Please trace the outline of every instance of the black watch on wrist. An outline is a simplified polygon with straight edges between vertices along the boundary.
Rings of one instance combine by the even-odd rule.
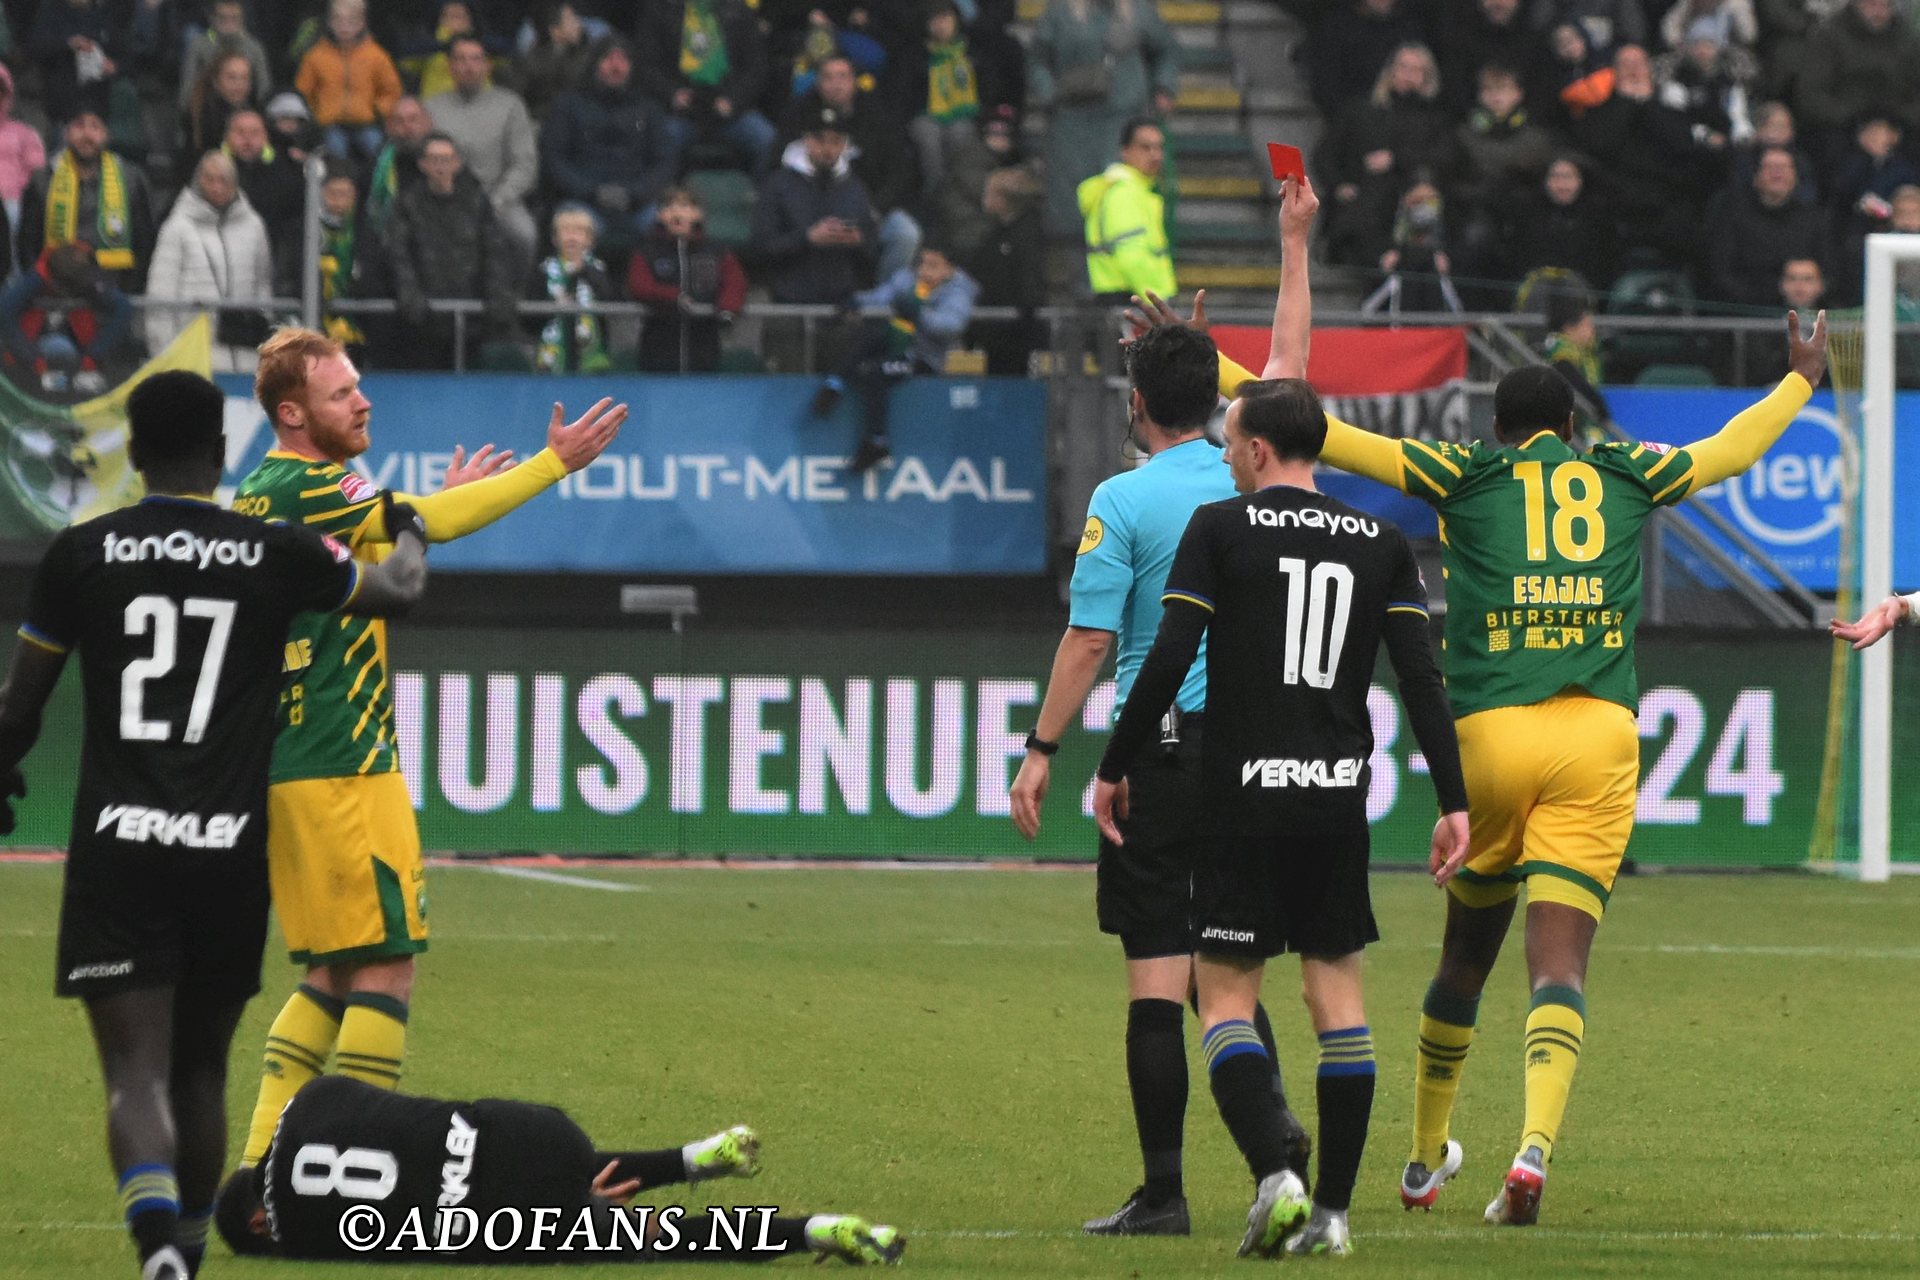
[[[1030,751],[1036,751],[1047,757],[1052,757],[1060,750],[1060,743],[1056,741],[1049,741],[1039,738],[1037,731],[1030,731],[1025,740],[1025,748]]]

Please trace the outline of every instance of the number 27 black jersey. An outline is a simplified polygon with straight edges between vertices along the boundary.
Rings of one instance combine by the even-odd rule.
[[[305,530],[262,522],[196,499],[152,497],[67,530],[57,536],[37,569],[20,635],[29,642],[59,652],[78,650],[83,681],[85,730],[71,850],[78,857],[97,847],[263,851],[266,777],[289,623],[301,611],[338,609],[357,590],[358,574],[346,547]]]

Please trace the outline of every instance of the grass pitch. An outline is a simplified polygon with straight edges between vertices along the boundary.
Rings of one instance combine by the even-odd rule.
[[[768,1171],[759,1181],[717,1183],[722,1201],[861,1212],[907,1231],[909,1273],[933,1276],[1247,1276],[1252,1265],[1336,1269],[1348,1276],[1912,1276],[1920,1274],[1920,1023],[1913,993],[1920,974],[1920,882],[1877,887],[1795,876],[1626,880],[1601,933],[1590,982],[1591,1031],[1538,1229],[1493,1230],[1479,1220],[1519,1136],[1524,984],[1516,938],[1487,996],[1455,1123],[1468,1163],[1432,1215],[1402,1213],[1394,1189],[1407,1138],[1416,1011],[1434,961],[1441,905],[1437,891],[1411,874],[1376,878],[1376,907],[1386,941],[1369,955],[1369,1001],[1382,1078],[1352,1220],[1359,1253],[1348,1261],[1237,1262],[1249,1181],[1214,1112],[1192,1032],[1187,1181],[1195,1231],[1191,1240],[1086,1240],[1077,1224],[1112,1209],[1139,1179],[1123,1070],[1124,992],[1118,946],[1093,930],[1090,876],[1076,872],[580,869],[564,876],[627,888],[613,893],[469,867],[432,873],[433,942],[417,987],[406,1088],[449,1096],[512,1095],[561,1104],[604,1145],[669,1145],[745,1120],[761,1129]],[[0,1051],[0,1276],[15,1280],[136,1275],[102,1149],[102,1097],[80,1007],[50,997],[58,868],[0,865]],[[237,1151],[265,1026],[296,978],[274,955],[235,1048],[231,1094]],[[1310,1115],[1314,1053],[1288,960],[1268,979],[1291,1096]],[[325,1266],[236,1260],[214,1244],[209,1277],[452,1277],[469,1271],[438,1266]],[[631,1274],[608,1266],[566,1275]]]

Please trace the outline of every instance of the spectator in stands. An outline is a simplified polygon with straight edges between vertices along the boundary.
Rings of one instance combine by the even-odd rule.
[[[369,177],[365,205],[369,224],[376,233],[384,233],[393,206],[401,193],[423,178],[418,162],[426,138],[435,129],[435,123],[421,100],[410,95],[397,99],[385,122],[386,143],[376,156]]]
[[[1513,252],[1506,265],[1509,276],[1522,277],[1542,268],[1562,268],[1572,271],[1602,290],[1614,279],[1617,257],[1615,222],[1604,195],[1588,185],[1579,160],[1564,154],[1551,162],[1539,190],[1516,211],[1508,238]]]
[[[1752,0],[1676,0],[1662,18],[1659,30],[1662,44],[1669,49],[1678,49],[1688,41],[1696,23],[1703,19],[1713,20],[1726,44],[1733,48],[1751,52],[1758,39],[1759,29]]]
[[[219,145],[225,136],[228,123],[234,112],[244,109],[258,110],[260,104],[249,57],[237,47],[208,61],[183,114],[182,133],[189,154],[201,155]]]
[[[1686,32],[1682,45],[1654,60],[1653,70],[1657,93],[1663,105],[1682,114],[1694,143],[1719,153],[1750,140],[1755,132],[1750,113],[1749,87],[1757,74],[1757,66],[1746,49],[1728,40],[1729,22],[1722,14],[1697,18]]]
[[[325,146],[335,156],[371,161],[383,145],[382,121],[403,92],[394,62],[367,30],[365,0],[328,0],[326,34],[309,48],[300,64],[294,84],[311,109],[313,118],[325,131]]]
[[[1519,0],[1474,0],[1469,4],[1455,4],[1458,10],[1446,21],[1446,37],[1439,50],[1442,83],[1450,109],[1463,114],[1473,107],[1481,70],[1490,65],[1506,68],[1524,86],[1530,83],[1540,51],[1540,37],[1524,21]]]
[[[1455,133],[1463,164],[1451,193],[1464,276],[1493,276],[1500,274],[1497,243],[1501,226],[1516,200],[1537,187],[1556,151],[1552,137],[1529,117],[1520,77],[1509,67],[1488,63],[1478,73],[1477,104]]]
[[[245,0],[214,0],[208,7],[208,25],[187,43],[182,62],[177,105],[183,115],[189,113],[196,88],[208,66],[220,56],[236,51],[247,57],[256,94],[264,93],[273,82],[267,54],[260,42],[248,29]]]
[[[1638,45],[1625,45],[1615,50],[1612,67],[1593,78],[1604,87],[1605,97],[1575,117],[1570,136],[1594,162],[1586,173],[1606,190],[1611,206],[1624,225],[1624,241],[1677,264],[1693,261],[1699,252],[1700,211],[1724,180],[1727,159],[1725,147],[1714,148],[1710,137],[1695,138],[1686,115],[1659,101],[1648,55]]]
[[[154,298],[214,302],[252,302],[264,305],[273,293],[274,270],[267,228],[241,190],[233,161],[216,150],[202,156],[190,185],[182,190],[158,235],[147,290]],[[213,372],[249,373],[257,366],[256,347],[267,338],[269,324],[263,309],[219,310],[214,313]],[[195,309],[152,306],[143,314],[148,351],[158,353],[194,318]]]
[[[1595,53],[1580,28],[1571,24],[1563,24],[1548,33],[1543,51],[1533,62],[1533,76],[1527,90],[1543,123],[1563,133],[1585,111],[1606,100],[1612,91],[1614,80],[1610,59]]]
[[[987,110],[980,137],[954,153],[945,182],[936,194],[935,217],[940,236],[961,262],[966,263],[992,232],[997,217],[983,202],[990,177],[1004,169],[1024,165],[1026,157],[1018,135],[1016,119],[1012,107],[1001,105]]]
[[[276,292],[296,294],[302,247],[301,228],[305,199],[304,179],[299,164],[271,145],[263,118],[257,111],[243,110],[232,114],[221,150],[235,165],[239,185],[253,211],[261,218],[267,229],[276,269]]]
[[[1583,420],[1589,420],[1584,405],[1590,404],[1597,408],[1601,423],[1611,417],[1608,405],[1599,388],[1602,382],[1599,342],[1591,300],[1583,289],[1555,289],[1548,299],[1546,318],[1548,331],[1542,350],[1543,357],[1566,381],[1578,397],[1577,411]]]
[[[1791,98],[1805,60],[1806,48],[1814,31],[1845,8],[1847,0],[1755,0],[1759,36],[1755,51],[1762,68],[1759,90],[1770,97]]]
[[[351,166],[335,159],[329,166],[323,184],[320,216],[321,234],[319,265],[324,333],[350,349],[357,359],[367,344],[367,322],[341,313],[332,305],[338,301],[386,296],[383,255],[378,236],[367,224],[360,210],[359,191]]]
[[[616,300],[620,297],[602,261],[593,254],[598,222],[591,211],[580,205],[564,205],[552,215],[552,241],[554,252],[535,263],[525,295],[530,299],[586,306]],[[537,333],[535,366],[540,372],[569,374],[606,372],[611,366],[603,317],[583,310],[574,314],[539,317],[533,322]]]
[[[1709,220],[1708,293],[1714,300],[1757,306],[1770,306],[1777,296],[1779,279],[1785,262],[1796,259],[1824,260],[1827,231],[1824,211],[1800,206],[1792,199],[1799,180],[1791,153],[1775,147],[1761,153],[1751,189],[1727,189],[1718,200]]]
[[[17,248],[23,262],[36,262],[45,248],[74,241],[88,242],[109,282],[125,292],[142,293],[155,237],[152,200],[146,177],[139,168],[107,148],[107,125],[99,110],[83,105],[64,127],[64,148],[32,179],[23,197]]]
[[[777,131],[756,106],[766,82],[766,41],[744,0],[654,0],[642,10],[639,47],[650,52],[637,69],[643,92],[668,106],[667,129],[675,150],[682,154],[697,143],[723,144],[740,166],[761,177],[772,158]]]
[[[630,261],[627,284],[630,297],[649,306],[640,336],[638,367],[642,372],[712,372],[719,368],[721,331],[745,305],[748,281],[733,253],[706,238],[698,195],[685,188],[673,188],[662,196],[657,224],[641,239]]]
[[[661,111],[633,82],[632,48],[622,36],[614,35],[596,41],[589,57],[592,74],[582,91],[563,93],[554,100],[540,134],[543,183],[551,198],[587,204],[601,216],[604,242],[623,254],[648,224],[653,199],[677,175],[680,155]]]
[[[1798,78],[1796,107],[1804,139],[1818,160],[1831,166],[1845,149],[1853,124],[1867,111],[1885,111],[1912,134],[1920,125],[1920,38],[1890,0],[1852,0],[1849,6],[1818,28],[1804,47],[1804,62]]]
[[[1853,150],[1842,158],[1833,183],[1834,207],[1847,213],[1852,221],[1851,233],[1858,236],[1884,230],[1892,214],[1891,197],[1900,188],[1920,183],[1920,173],[1900,152],[1902,130],[1887,111],[1869,110],[1860,117]]]
[[[525,202],[538,183],[539,161],[536,134],[529,111],[517,93],[491,84],[491,63],[477,35],[457,35],[448,42],[447,57],[454,88],[424,102],[435,128],[455,140],[467,169],[487,192],[502,226],[520,248],[525,262],[534,259],[536,226]]]
[[[0,292],[0,343],[5,343],[4,370],[18,385],[44,395],[60,397],[71,391],[83,397],[102,393],[108,385],[105,372],[119,362],[132,324],[132,306],[125,294],[110,281],[83,240],[48,246]]]
[[[1783,265],[1778,284],[1779,298],[1786,308],[1800,311],[1802,315],[1811,314],[1827,305],[1824,273],[1820,261],[1814,258],[1788,259]]]
[[[852,300],[857,307],[887,309],[889,315],[864,319],[856,342],[836,373],[825,381],[810,406],[815,417],[829,413],[850,385],[860,397],[863,410],[862,437],[847,465],[853,474],[863,474],[891,457],[888,403],[893,386],[911,376],[943,373],[947,355],[969,325],[979,285],[955,267],[942,247],[923,243],[912,270],[904,270]]]
[[[837,53],[820,61],[813,87],[795,99],[784,120],[781,162],[786,167],[805,166],[805,146],[803,136],[808,122],[817,119],[823,108],[833,109],[848,134],[851,168],[866,187],[877,221],[878,278],[884,278],[911,264],[921,239],[921,221],[908,207],[917,203],[921,187],[917,155],[899,126],[897,114],[875,94],[860,90],[855,64],[850,57]]]
[[[55,120],[70,119],[84,104],[99,112],[103,121],[112,107],[112,83],[120,77],[124,29],[117,25],[103,0],[41,0],[31,40],[31,56],[42,72],[42,90],[48,115]]]
[[[1101,158],[1111,155],[1114,140],[1125,121],[1151,113],[1164,117],[1172,112],[1179,86],[1179,49],[1152,0],[1047,0],[1029,44],[1028,79],[1031,101],[1051,111],[1046,139],[1047,223],[1050,235],[1078,236],[1082,226],[1077,193],[1082,182],[1101,171]]]
[[[1382,286],[1362,304],[1362,311],[1371,312],[1383,306],[1392,311],[1461,311],[1464,304],[1451,280],[1451,258],[1448,252],[1444,200],[1436,184],[1423,173],[1417,173],[1399,200],[1387,250],[1381,256],[1378,265],[1387,278]]]
[[[529,110],[538,118],[543,118],[548,105],[561,93],[580,90],[587,77],[590,42],[575,6],[565,0],[544,5],[538,21],[536,42],[521,60],[518,79]]]
[[[1420,21],[1401,0],[1355,0],[1326,14],[1295,55],[1305,70],[1311,95],[1324,118],[1331,123],[1352,105],[1365,100],[1377,83],[1380,73],[1400,48],[1425,42],[1426,34]]]
[[[850,165],[847,124],[833,107],[824,107],[804,127],[801,157],[787,160],[763,182],[753,219],[752,252],[758,266],[763,266],[771,299],[780,303],[842,304],[869,281],[875,260],[876,222],[868,191]]]
[[[1034,350],[1044,345],[1047,337],[1034,312],[1047,301],[1043,230],[1039,205],[1043,190],[1032,170],[1022,165],[995,169],[987,179],[981,202],[988,219],[988,231],[964,262],[964,268],[980,285],[979,306],[1015,307],[1021,314],[1014,320],[977,320],[970,330],[967,341],[985,351],[989,376],[1026,376]]]
[[[1157,185],[1164,167],[1165,143],[1163,130],[1151,119],[1137,117],[1121,127],[1119,158],[1103,172],[1082,182],[1077,193],[1084,229],[1089,290],[1096,300],[1124,306],[1130,297],[1152,292],[1168,299],[1178,292],[1165,221],[1164,202]]]
[[[1773,101],[1762,104],[1753,111],[1754,133],[1747,141],[1734,147],[1729,182],[1736,187],[1750,186],[1760,151],[1770,147],[1782,147],[1792,152],[1801,179],[1795,193],[1795,203],[1810,206],[1820,203],[1819,192],[1814,180],[1814,165],[1803,149],[1798,146],[1794,119],[1791,110],[1784,103]]]
[[[1334,195],[1327,228],[1328,254],[1335,262],[1372,267],[1386,248],[1398,200],[1418,168],[1446,181],[1455,170],[1453,124],[1440,100],[1441,85],[1434,57],[1424,45],[1403,45],[1379,72],[1370,97],[1350,103],[1324,136],[1314,158],[1322,185]]]
[[[314,120],[306,102],[296,91],[285,91],[275,95],[269,100],[263,113],[272,145],[297,166],[304,167],[308,157],[324,147],[324,135]]]
[[[931,196],[944,183],[950,159],[957,151],[979,140],[978,124],[984,92],[983,69],[961,30],[959,8],[949,0],[937,0],[927,6],[926,37],[917,47],[904,50],[898,65],[890,74],[897,87],[901,113],[909,118],[908,131],[919,157],[924,191]]]
[[[850,57],[869,90],[888,66],[889,49],[898,44],[888,19],[888,6],[872,5],[855,0],[762,0],[761,13],[769,28],[772,56],[791,68],[789,87],[795,97],[810,89],[819,64],[837,52]]]
[[[464,327],[470,355],[483,327],[488,335],[503,338],[513,333],[519,285],[518,255],[478,181],[465,171],[456,143],[437,131],[426,138],[419,161],[424,180],[403,190],[395,203],[387,234],[388,266],[400,312],[403,356],[409,367],[435,369],[454,368],[456,327],[450,314],[432,314],[428,305],[431,300],[482,300],[485,304],[484,325],[468,322]]]
[[[1618,48],[1627,45],[1644,46],[1648,40],[1647,15],[1639,0],[1535,0],[1528,19],[1534,30],[1545,33],[1563,25],[1573,25],[1580,30],[1590,48],[1603,57],[1609,56]]]
[[[417,96],[426,101],[455,89],[456,79],[452,67],[452,45],[457,38],[467,37],[482,39],[472,4],[464,0],[446,0],[437,5],[437,13],[430,27],[422,25],[413,28],[413,37],[402,50],[396,64],[408,81],[417,86]],[[483,53],[490,52],[487,41],[481,40]]]
[[[10,272],[16,260],[11,240],[22,219],[22,199],[35,173],[48,163],[39,131],[12,117],[15,95],[13,77],[5,66],[0,64],[0,208],[5,212],[9,239],[0,244],[7,252],[0,273]]]

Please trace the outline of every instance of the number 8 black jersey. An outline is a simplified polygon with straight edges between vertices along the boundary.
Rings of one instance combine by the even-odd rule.
[[[300,611],[338,609],[357,589],[358,573],[345,547],[307,531],[235,514],[206,501],[157,496],[61,532],[36,571],[21,636],[47,649],[79,652],[84,692],[85,728],[71,852],[77,857],[92,849],[185,849],[264,853],[266,784],[289,622]]]

